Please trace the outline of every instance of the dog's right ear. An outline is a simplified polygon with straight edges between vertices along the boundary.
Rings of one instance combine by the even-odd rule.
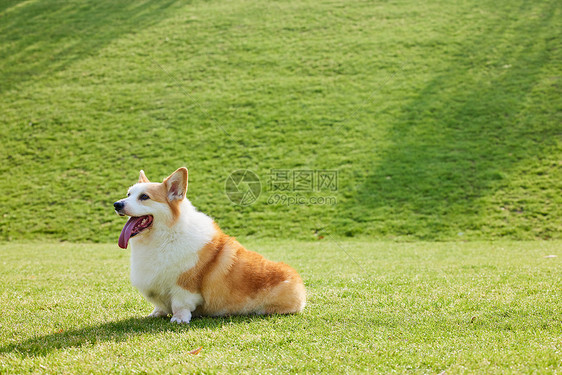
[[[140,173],[138,183],[146,183],[150,182],[146,176],[143,170],[140,170]]]

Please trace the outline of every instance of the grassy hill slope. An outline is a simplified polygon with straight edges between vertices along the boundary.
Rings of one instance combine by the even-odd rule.
[[[416,2],[316,1],[142,1],[31,1],[3,1],[0,12],[0,240],[45,238],[76,241],[115,241],[124,221],[113,213],[112,203],[125,195],[127,187],[136,181],[139,168],[158,181],[183,164],[190,169],[189,199],[233,235],[313,238],[328,233],[339,236],[368,236],[391,239],[474,239],[507,237],[513,239],[562,238],[562,116],[561,73],[562,7],[558,1],[529,2],[517,1]],[[261,195],[253,205],[234,205],[225,193],[225,182],[233,171],[250,168],[262,181]],[[298,185],[309,170],[315,179],[324,171],[337,172],[337,185],[322,189]],[[276,169],[295,179],[286,192],[275,188],[280,176]]]

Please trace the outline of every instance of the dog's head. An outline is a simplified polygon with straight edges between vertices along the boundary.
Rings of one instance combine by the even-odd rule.
[[[171,225],[175,222],[180,213],[180,204],[185,198],[188,180],[188,170],[184,167],[178,169],[168,177],[161,183],[151,183],[141,169],[138,183],[129,188],[127,197],[114,203],[115,212],[122,216],[130,216],[130,218],[124,227],[119,238],[119,246],[126,249],[130,238],[142,233],[145,234],[149,232],[155,222],[167,223]]]

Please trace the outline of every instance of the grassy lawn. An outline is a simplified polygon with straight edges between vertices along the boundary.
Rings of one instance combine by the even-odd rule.
[[[259,240],[245,241],[249,248],[258,250],[270,258],[290,263],[302,274],[309,293],[309,301],[304,313],[294,316],[195,318],[189,326],[179,326],[162,319],[143,318],[152,310],[128,282],[128,252],[120,250],[115,244],[77,244],[13,243],[0,245],[2,260],[0,264],[0,373],[271,373],[442,373],[559,373],[562,369],[562,301],[560,297],[562,246],[560,241],[538,242],[400,243],[351,240],[342,241],[329,238],[318,242]],[[197,356],[187,353],[201,346],[202,350]]]
[[[111,207],[144,168],[150,178],[161,179],[183,164],[190,169],[190,199],[202,210],[213,215],[230,234],[241,236],[311,239],[321,235],[407,240],[561,239],[562,215],[562,144],[561,135],[562,7],[559,0],[378,1],[284,0],[274,2],[254,0],[208,1],[6,0],[0,8],[0,240],[56,240],[111,243],[123,224]],[[281,204],[270,200],[270,175],[272,170],[337,170],[337,191],[301,192],[306,197],[336,198],[337,204]],[[264,189],[258,201],[249,207],[234,206],[223,192],[228,175],[239,168],[255,171]]]

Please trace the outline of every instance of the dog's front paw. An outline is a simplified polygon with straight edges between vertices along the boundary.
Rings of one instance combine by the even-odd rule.
[[[168,316],[168,313],[164,311],[159,309],[160,308],[155,308],[152,313],[147,316],[153,318],[164,317]]]
[[[183,324],[187,324],[190,322],[191,318],[191,312],[188,310],[181,310],[179,311],[174,313],[171,319],[172,324],[173,323]]]

